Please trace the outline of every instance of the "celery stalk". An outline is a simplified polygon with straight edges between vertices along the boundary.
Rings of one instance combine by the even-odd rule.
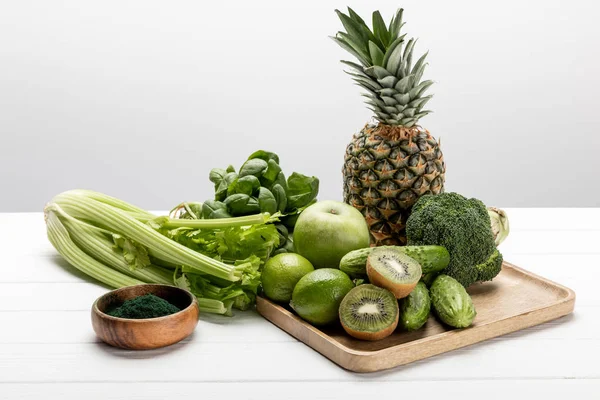
[[[118,256],[111,256],[112,247],[109,247],[99,239],[98,232],[92,229],[99,229],[89,225],[90,229],[84,234],[85,230],[73,223],[74,218],[70,217],[64,220],[72,219],[68,230],[57,215],[66,216],[63,211],[49,205],[46,211],[46,221],[48,238],[57,251],[73,266],[89,276],[113,288],[148,283],[159,283],[172,285],[173,281],[169,273],[157,272],[158,268],[149,267],[141,270],[127,272],[139,276],[139,280],[129,276],[125,273],[114,270],[100,262],[80,248],[71,237],[80,234],[87,236],[80,238],[84,242],[87,250],[105,260],[110,260],[106,263],[115,266],[119,265],[118,269],[129,268],[118,260]],[[231,301],[228,305],[219,300],[197,297],[200,312],[231,315]]]
[[[143,284],[144,282],[131,277],[106,267],[106,266],[90,256],[78,247],[71,239],[67,230],[54,213],[50,212],[46,216],[47,232],[49,240],[59,253],[72,265],[87,275],[111,287],[115,288],[132,285]]]
[[[197,297],[197,301],[199,306],[200,311],[209,313],[225,315],[231,316],[231,306],[227,306],[224,302],[217,300]]]
[[[79,191],[70,191],[59,194],[52,200],[70,215],[79,219],[89,219],[114,232],[122,234],[148,248],[150,254],[165,261],[180,265],[184,265],[195,270],[199,273],[207,274],[231,281],[236,281],[240,279],[240,274],[231,266],[194,251],[164,236],[152,228],[117,208],[94,199]]]
[[[270,216],[268,213],[245,216],[219,219],[179,219],[163,217],[156,218],[155,221],[163,227],[166,228],[175,228],[184,227],[198,229],[220,229],[230,227],[245,226],[265,223],[269,220]]]
[[[130,215],[143,222],[156,218],[155,215],[143,209],[114,197],[106,195],[102,193],[83,189],[75,189],[68,192],[71,193],[80,195],[96,200],[114,207],[126,212]]]
[[[150,265],[144,268],[131,269],[121,253],[115,250],[113,241],[108,237],[113,236],[111,232],[76,219],[67,214],[57,204],[52,204],[47,207],[47,212],[53,211],[57,213],[63,224],[66,228],[71,238],[79,248],[99,261],[125,274],[133,277],[147,283],[159,283],[173,285],[173,280],[172,273],[162,268]]]

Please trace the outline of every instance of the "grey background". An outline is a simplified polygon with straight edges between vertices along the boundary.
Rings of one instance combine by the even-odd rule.
[[[207,174],[212,167],[239,166],[251,152],[261,148],[279,152],[284,170],[316,175],[321,179],[320,199],[341,199],[341,170],[345,145],[371,116],[338,60],[349,57],[328,38],[342,27],[333,10],[349,4],[363,15],[378,7],[387,20],[398,6],[405,7],[406,33],[420,38],[415,51],[430,51],[427,77],[436,80],[430,107],[436,112],[420,122],[441,140],[447,164],[447,189],[474,196],[497,206],[600,206],[597,112],[600,83],[600,26],[597,22],[600,6],[594,1],[372,1],[236,1],[220,2],[180,1],[2,1],[0,10],[0,211],[38,211],[57,193],[74,187],[99,190],[150,209],[166,209],[184,200],[203,200],[213,193]]]

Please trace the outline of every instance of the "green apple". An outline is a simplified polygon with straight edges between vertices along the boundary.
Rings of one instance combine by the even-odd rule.
[[[297,253],[308,259],[315,268],[339,268],[339,262],[344,255],[353,250],[369,247],[370,243],[369,229],[363,215],[355,208],[344,203],[333,201],[321,201],[310,206],[301,213],[296,223],[294,231],[294,245]]]

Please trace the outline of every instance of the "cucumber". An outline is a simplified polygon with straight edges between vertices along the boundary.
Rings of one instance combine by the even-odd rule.
[[[429,288],[435,279],[439,274],[438,272],[432,272],[430,273],[424,274],[421,278],[421,282],[422,282]]]
[[[366,264],[368,255],[372,252],[373,248],[364,248],[351,251],[342,257],[338,268],[347,274],[351,277],[357,278],[362,278],[367,276],[366,269]]]
[[[458,328],[464,328],[470,326],[476,315],[476,311],[471,298],[462,285],[455,279],[447,275],[441,274],[434,281],[430,288],[430,293],[432,305],[439,319],[447,325]]]
[[[425,245],[423,246],[382,246],[378,248],[394,248],[414,259],[421,264],[423,274],[427,274],[433,272],[439,272],[448,266],[450,259],[450,255],[444,246]],[[370,247],[356,250],[349,252],[340,261],[339,269],[346,273],[352,277],[362,277],[366,276],[366,264],[369,254],[373,251],[374,247]]]
[[[431,302],[428,290],[424,282],[419,282],[410,294],[405,298],[400,300],[400,306],[399,325],[405,329],[405,330],[412,331],[419,329],[427,322],[429,315],[431,306]]]

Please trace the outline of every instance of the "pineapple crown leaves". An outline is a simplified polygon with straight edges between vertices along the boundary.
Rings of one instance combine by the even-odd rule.
[[[430,80],[420,81],[427,64],[425,60],[428,53],[423,54],[413,65],[413,49],[418,39],[405,39],[406,34],[401,34],[403,9],[398,10],[387,26],[378,10],[372,13],[372,29],[368,28],[366,22],[348,6],[348,15],[336,10],[346,32],[339,31],[332,39],[356,58],[360,62],[341,61],[352,69],[347,72],[358,85],[365,90],[366,103],[375,114],[375,118],[381,123],[395,126],[412,127],[416,125],[418,120],[432,111],[422,109],[433,95],[425,95],[425,91],[434,83]]]

